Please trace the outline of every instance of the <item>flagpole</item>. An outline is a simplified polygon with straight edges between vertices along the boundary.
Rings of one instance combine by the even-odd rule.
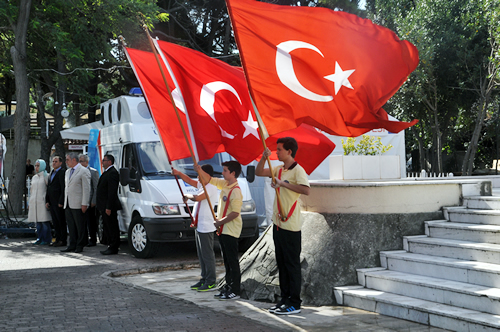
[[[249,91],[249,95],[254,111],[256,115],[259,128],[259,134],[265,151],[267,147],[265,141],[265,140],[269,135],[261,118],[252,96],[250,92],[250,86],[251,86],[245,71],[244,60],[244,55],[240,51],[239,55],[241,60],[243,70]],[[281,209],[282,206],[278,188],[275,188],[278,205],[278,211],[280,215],[280,219],[284,222],[284,218]],[[276,183],[270,159],[267,156],[267,160],[273,183]],[[225,0],[228,11],[229,17],[232,24],[232,8],[228,1]],[[239,49],[241,49],[240,45],[241,45],[238,34],[234,30],[234,35],[236,43]],[[264,137],[264,130],[265,134],[267,137]]]
[[[260,114],[258,110],[250,93],[249,94],[250,98],[257,120],[259,128],[259,133],[265,151],[267,147],[265,141],[269,135],[265,126],[261,119]],[[282,207],[283,206],[280,197],[278,188],[275,188],[276,195],[278,203],[278,210],[281,221],[285,221],[285,218],[283,214]],[[272,182],[276,184],[276,182],[270,158],[266,157],[271,175]]]
[[[166,153],[169,164],[171,168],[173,168],[168,151],[165,145],[164,144],[163,140],[159,140],[163,148]],[[136,70],[133,62],[132,62],[128,52],[125,47],[124,48],[124,52],[128,60],[131,65],[134,72],[136,72]],[[187,203],[187,201],[183,202],[185,203],[186,209],[188,213],[193,225],[195,222],[195,220]],[[178,176],[174,175],[177,185],[180,191],[182,196],[184,196],[184,193],[180,184]],[[120,43],[124,46],[125,46],[126,46],[126,44],[123,36],[119,36],[118,38]],[[154,121],[156,127],[158,128],[158,127],[155,120],[153,116],[153,123]],[[142,86],[141,82],[139,80],[139,84]],[[146,97],[146,101],[147,103],[147,99]]]
[[[169,86],[164,72],[158,57],[159,51],[158,52],[159,47],[153,40],[146,26],[143,27],[148,37],[149,42],[158,65],[172,105],[174,109],[190,152],[194,165],[194,167],[201,181],[202,186],[205,193],[207,193],[206,198],[215,222],[216,218],[215,214],[208,194],[205,187],[204,181],[197,168],[198,164],[197,160],[198,158],[196,149],[196,157],[192,148],[181,119]],[[185,106],[181,91],[178,85],[174,75],[166,58],[162,54],[162,59],[176,87],[180,93],[182,102],[186,111],[187,122],[190,130],[191,137],[192,143],[194,148],[196,148],[194,137],[190,124],[187,108]]]

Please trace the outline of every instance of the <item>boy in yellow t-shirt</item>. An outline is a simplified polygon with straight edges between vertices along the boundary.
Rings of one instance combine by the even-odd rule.
[[[298,199],[301,194],[309,195],[310,189],[306,172],[294,159],[299,146],[293,137],[284,137],[277,140],[277,155],[279,160],[285,164],[273,169],[275,182],[270,185],[278,190],[280,201],[276,197],[274,203],[273,218],[273,239],[275,247],[275,253],[279,276],[281,299],[278,303],[269,309],[270,312],[281,315],[300,313],[301,271],[300,261],[301,243],[301,211]],[[271,177],[271,170],[264,167],[266,158],[271,155],[271,151],[266,149],[256,168],[256,175]]]
[[[212,178],[199,167],[198,168],[200,178],[204,183],[208,182],[218,188],[221,192],[219,198],[217,214],[217,219],[214,224],[217,229],[218,227],[219,240],[226,273],[225,277],[226,285],[217,296],[222,300],[228,300],[240,298],[240,287],[241,279],[238,254],[238,241],[241,233],[242,227],[241,209],[243,201],[242,193],[238,183],[237,179],[241,172],[241,165],[236,161],[229,161],[222,163],[223,169],[223,179]]]

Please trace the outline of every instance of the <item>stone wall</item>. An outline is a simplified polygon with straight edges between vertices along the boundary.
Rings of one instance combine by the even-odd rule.
[[[403,236],[424,234],[424,221],[442,219],[442,211],[422,213],[362,214],[321,214],[313,212],[303,212],[302,243],[301,263],[302,267],[302,300],[305,305],[336,305],[333,288],[337,286],[352,285],[357,284],[357,278],[356,269],[380,266],[379,252],[387,250],[403,250]],[[277,302],[280,293],[277,268],[274,256],[274,245],[272,239],[272,231],[269,227],[255,244],[244,254],[240,261],[242,276],[242,296],[254,300]]]

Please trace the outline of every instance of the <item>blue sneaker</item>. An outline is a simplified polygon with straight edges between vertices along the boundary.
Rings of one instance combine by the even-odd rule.
[[[40,243],[43,242],[39,239],[37,240],[33,243],[31,244],[36,245],[42,244]]]
[[[297,314],[301,312],[301,310],[300,308],[296,308],[293,306],[287,305],[283,305],[275,310],[274,313],[280,315],[284,315]]]

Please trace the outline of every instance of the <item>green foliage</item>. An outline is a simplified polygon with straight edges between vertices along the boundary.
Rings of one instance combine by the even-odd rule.
[[[346,142],[344,142],[344,139],[341,140],[344,152],[344,155],[380,155],[390,150],[393,147],[390,143],[387,147],[381,142],[381,138],[367,135],[362,135],[361,140],[356,145],[356,138],[352,137],[347,138]]]
[[[401,88],[383,108],[399,119],[407,121],[417,117],[420,121],[417,125],[409,129],[406,141],[407,147],[411,150],[419,148],[422,155],[426,151],[430,152],[430,163],[437,172],[437,157],[445,150],[449,155],[464,150],[471,139],[472,132],[478,121],[476,115],[480,97],[478,91],[482,81],[487,73],[487,64],[494,59],[490,56],[493,45],[490,31],[492,27],[497,31],[496,40],[498,42],[500,2],[496,0],[480,0],[476,1],[462,0],[367,0],[368,18],[395,31],[400,37],[413,43],[419,50],[420,64]],[[497,43],[496,59],[500,60]]]

